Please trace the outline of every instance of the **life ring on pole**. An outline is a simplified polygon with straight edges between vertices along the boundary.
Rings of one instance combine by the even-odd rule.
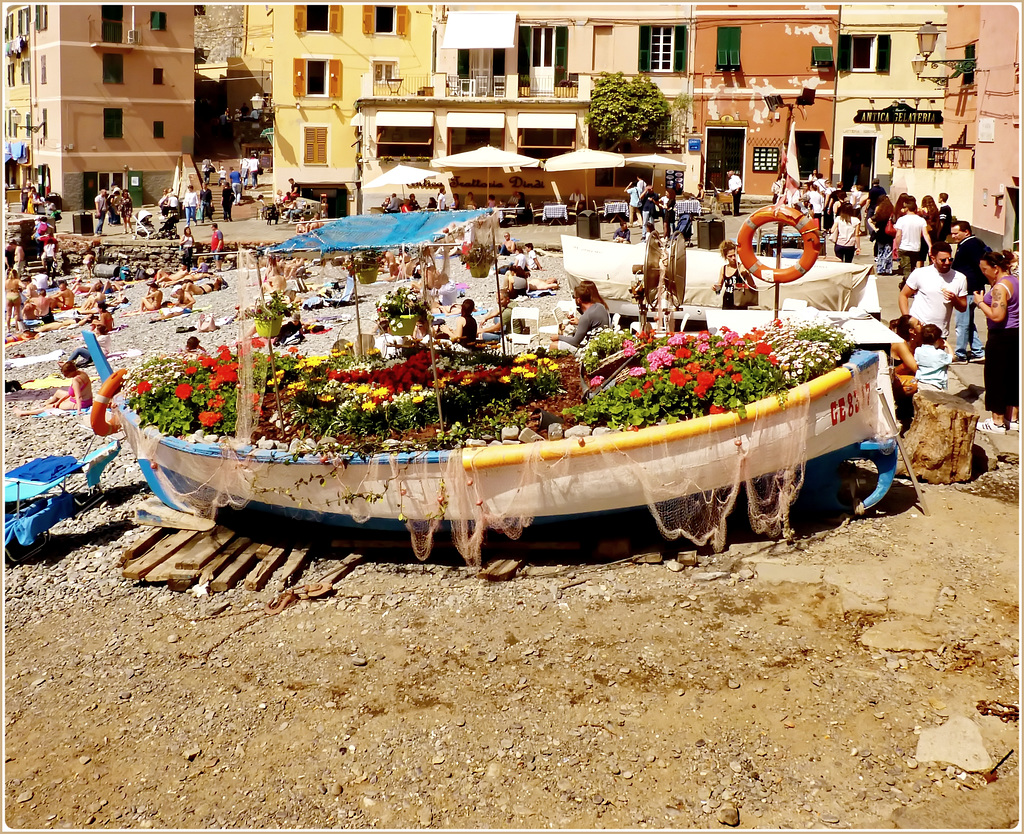
[[[104,437],[114,433],[120,430],[120,425],[107,422],[107,413],[110,402],[121,390],[126,373],[125,369],[118,369],[104,382],[98,394],[94,396],[90,417],[90,424],[93,431],[97,436]]]
[[[805,275],[815,263],[820,253],[821,244],[819,223],[812,217],[808,217],[795,208],[783,206],[769,206],[757,210],[746,219],[737,234],[737,248],[739,258],[744,267],[756,277],[768,282],[777,283],[788,283]],[[754,232],[759,228],[770,223],[779,223],[795,227],[802,237],[803,243],[803,252],[797,264],[784,269],[774,270],[760,261],[756,256],[753,245]]]

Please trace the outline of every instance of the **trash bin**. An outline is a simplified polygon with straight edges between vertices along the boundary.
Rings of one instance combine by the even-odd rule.
[[[584,209],[578,213],[577,220],[577,236],[581,238],[590,239],[600,239],[600,219],[597,213],[588,209]]]
[[[79,211],[72,214],[73,230],[74,234],[83,235],[94,235],[93,216],[91,212]]]
[[[725,239],[725,227],[724,220],[716,218],[705,220],[699,220],[697,224],[697,229],[698,247],[702,249],[717,249]]]
[[[44,202],[48,202],[52,203],[53,207],[56,211],[63,211],[62,195],[55,193],[50,193],[44,198]]]

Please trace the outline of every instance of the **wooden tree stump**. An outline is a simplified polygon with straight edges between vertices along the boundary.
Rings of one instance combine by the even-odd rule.
[[[978,416],[963,400],[945,392],[924,389],[914,395],[914,417],[903,443],[918,479],[933,484],[946,484],[969,481],[972,473],[972,450]],[[899,474],[906,474],[901,460]]]

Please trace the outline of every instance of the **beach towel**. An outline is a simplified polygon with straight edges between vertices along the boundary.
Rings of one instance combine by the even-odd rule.
[[[119,359],[131,358],[141,356],[143,352],[138,349],[129,349],[124,351],[111,353],[107,355],[108,359]]]
[[[31,402],[46,399],[52,392],[48,389],[39,389],[37,390],[23,389],[5,393],[4,398],[5,402]]]
[[[75,415],[75,409],[49,409],[38,414],[30,416],[36,418],[57,417],[61,417],[69,415]],[[82,413],[87,414],[89,413],[89,409],[84,409]]]
[[[27,333],[11,334],[5,335],[5,344],[13,344],[30,340],[36,338],[37,334],[33,332],[25,332]]]
[[[34,390],[67,387],[69,383],[68,379],[60,375],[53,375],[21,383],[23,389]],[[92,382],[98,382],[98,376],[89,375]]]
[[[4,359],[4,367],[22,367],[45,362],[58,361],[65,352],[59,348],[50,353],[43,355],[29,357],[10,359]]]
[[[554,296],[556,293],[552,290],[537,290],[535,291],[530,291],[526,294],[531,298],[539,298],[549,296]]]

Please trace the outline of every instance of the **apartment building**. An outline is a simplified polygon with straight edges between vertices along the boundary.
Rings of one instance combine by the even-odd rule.
[[[29,36],[31,109],[24,118],[31,119],[34,178],[43,189],[62,194],[65,210],[90,207],[97,190],[117,186],[129,189],[135,204],[156,202],[165,186],[171,186],[181,154],[192,152],[194,127],[194,9],[192,5],[98,5],[54,4],[35,8],[45,10]]]
[[[4,181],[7,189],[20,189],[23,185],[36,181],[32,165],[32,142],[33,130],[31,100],[32,63],[30,53],[33,34],[42,25],[45,29],[48,6],[13,5],[6,7],[4,14],[4,126],[3,131],[4,153]]]

